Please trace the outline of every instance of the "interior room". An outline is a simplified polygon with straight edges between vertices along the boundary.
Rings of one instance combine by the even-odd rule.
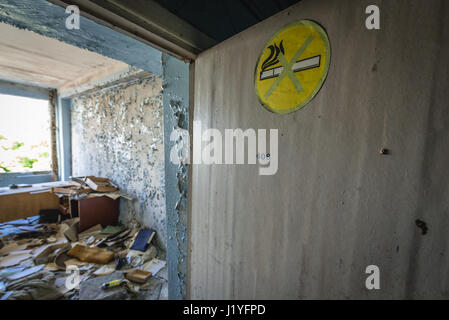
[[[216,0],[0,0],[0,300],[145,300],[172,300],[174,308],[164,306],[166,314],[216,316],[219,300],[261,300],[265,303],[242,303],[238,305],[273,307],[268,300],[412,300],[449,298],[448,210],[449,116],[447,109],[449,94],[449,0]],[[252,314],[272,319],[274,314],[258,309],[235,309],[234,317]],[[204,300],[218,301],[201,310]]]
[[[54,273],[56,286],[54,292],[38,293],[59,298],[70,292],[76,294],[66,298],[86,300],[96,298],[97,291],[89,292],[97,283],[91,283],[86,290],[66,289],[67,271],[68,266],[80,267],[83,278],[108,277],[116,270],[116,260],[98,263],[70,258],[67,244],[74,242],[98,247],[100,241],[108,242],[107,248],[113,248],[122,260],[144,272],[153,272],[152,282],[146,284],[147,290],[141,290],[137,299],[168,299],[168,280],[166,263],[167,225],[165,201],[164,128],[161,76],[128,64],[70,44],[0,22],[0,84],[2,88],[0,98],[2,111],[1,136],[2,143],[0,184],[1,230],[3,238],[15,239],[0,249],[3,255],[2,273],[20,271],[13,279],[20,280],[47,269]],[[146,236],[151,236],[140,250],[130,250],[139,234]],[[39,229],[43,223],[51,223],[52,233]],[[115,297],[127,298],[127,290],[123,288]],[[88,185],[92,180],[102,184],[99,190]],[[111,238],[122,236],[119,240],[110,242]],[[77,235],[70,234],[75,227]],[[24,247],[33,249],[17,250]],[[26,254],[15,256],[17,252]],[[109,227],[111,233],[105,233]]]

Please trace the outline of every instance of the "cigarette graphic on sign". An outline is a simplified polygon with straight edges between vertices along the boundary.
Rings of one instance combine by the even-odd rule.
[[[309,20],[299,20],[288,24],[272,35],[263,48],[260,53],[253,73],[255,93],[261,105],[269,111],[278,114],[287,114],[299,110],[308,104],[318,93],[323,85],[329,71],[331,51],[330,44],[326,31],[316,22]]]
[[[292,69],[293,72],[298,72],[310,69],[319,67],[320,65],[321,56],[319,55],[313,57],[297,61],[296,62],[293,66]],[[264,80],[272,78],[277,77],[282,73],[284,67],[280,66],[281,67],[271,68],[273,69],[264,70],[260,72],[260,80]]]

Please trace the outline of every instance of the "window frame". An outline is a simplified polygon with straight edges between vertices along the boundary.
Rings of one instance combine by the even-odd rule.
[[[20,184],[32,184],[43,183],[52,181],[52,176],[51,171],[38,171],[34,172],[22,172],[0,173],[0,187],[6,187],[13,184],[19,185]],[[0,94],[10,95],[49,101],[49,89],[37,87],[19,83],[9,82],[11,81],[0,80]]]

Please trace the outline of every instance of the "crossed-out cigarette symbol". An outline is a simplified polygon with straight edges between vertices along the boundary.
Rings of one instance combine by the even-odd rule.
[[[288,62],[281,51],[279,54],[279,61],[281,65],[280,67],[264,70],[260,72],[260,80],[264,80],[277,77],[275,81],[267,91],[264,96],[267,100],[273,92],[278,86],[285,76],[289,77],[296,89],[299,94],[304,90],[300,82],[294,73],[310,69],[320,67],[321,57],[320,55],[305,59],[301,60],[298,60],[313,40],[314,38],[311,34],[304,43],[298,50],[290,61]]]

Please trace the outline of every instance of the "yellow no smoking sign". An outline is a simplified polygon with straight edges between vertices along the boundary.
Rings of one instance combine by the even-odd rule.
[[[286,26],[279,31],[268,41],[259,57],[256,68],[254,81],[256,94],[262,105],[270,111],[281,114],[293,112],[303,107],[314,98],[325,81],[329,68],[331,52],[329,40],[325,31],[319,24],[308,20],[300,20]]]

